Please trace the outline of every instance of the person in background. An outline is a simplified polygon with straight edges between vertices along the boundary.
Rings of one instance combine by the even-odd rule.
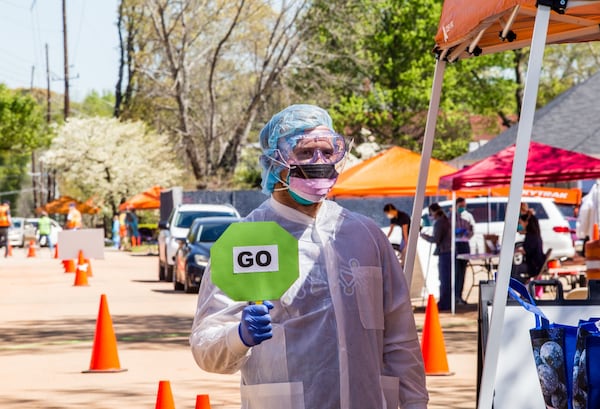
[[[385,408],[426,409],[428,400],[423,363],[414,320],[409,292],[401,267],[389,241],[379,227],[369,218],[352,212],[325,198],[337,179],[337,168],[348,153],[345,138],[334,131],[331,118],[324,109],[312,105],[293,105],[274,115],[260,133],[263,192],[271,196],[246,217],[245,221],[275,221],[298,240],[299,277],[281,299],[266,301],[259,305],[233,301],[214,285],[209,265],[202,280],[190,340],[193,355],[198,365],[206,371],[221,373],[241,372],[241,407],[268,409],[294,408],[313,409],[380,409]]]
[[[8,241],[8,232],[9,228],[12,224],[11,216],[10,211],[10,205],[8,201],[4,201],[0,206],[0,243],[4,246],[5,250],[4,258],[8,257],[9,242]]]
[[[72,202],[69,206],[65,228],[69,230],[74,230],[82,228],[82,216],[80,212],[76,207],[76,204]]]
[[[471,253],[469,241],[474,232],[475,221],[473,215],[466,209],[466,201],[463,197],[456,198],[455,244],[455,255]],[[455,260],[455,302],[459,305],[466,305],[467,301],[462,298],[465,275],[468,261],[457,257]]]
[[[128,231],[126,217],[127,219],[127,212],[122,210],[119,216],[119,229],[120,245],[119,250],[127,250],[131,244],[128,239]]]
[[[127,229],[127,233],[131,241],[131,246],[133,247],[137,246],[141,244],[141,240],[139,236],[139,228],[138,230],[139,221],[134,209],[130,205],[127,209],[126,218]]]
[[[388,239],[390,239],[393,232],[397,225],[401,230],[401,241],[399,245],[393,244],[393,247],[397,250],[401,252],[402,256],[402,260],[405,260],[406,243],[408,242],[408,235],[411,219],[410,221],[410,216],[406,213],[397,209],[393,204],[389,203],[384,206],[383,210],[386,216],[390,221],[390,226],[389,230],[387,234]]]
[[[519,233],[525,235],[522,246],[516,246],[515,251],[524,254],[527,267],[527,276],[530,278],[537,276],[540,272],[546,260],[546,257],[543,250],[543,241],[541,236],[541,232],[538,219],[534,215],[532,210],[527,207],[527,204],[523,203],[521,207],[521,214],[519,219],[519,223],[517,228]]]
[[[436,244],[434,255],[438,255],[438,268],[440,284],[440,293],[438,303],[438,307],[439,311],[447,311],[451,310],[451,299],[452,295],[451,278],[451,265],[452,261],[451,252],[451,225],[450,221],[445,213],[438,203],[434,203],[429,206],[429,214],[433,220],[433,232],[431,236],[421,231],[420,236],[427,241]]]
[[[593,228],[594,224],[600,224],[600,187],[599,183],[595,183],[588,193],[583,197],[581,203],[577,217],[577,226],[576,231],[577,237],[583,240],[582,251],[582,256],[585,256],[585,243],[593,238]]]
[[[51,238],[51,220],[48,215],[46,211],[42,211],[41,216],[38,222],[38,229],[39,237],[38,242],[41,243],[42,241],[42,237],[45,237],[47,245],[51,252],[52,252],[54,248],[54,244]]]
[[[119,249],[120,245],[120,227],[119,218],[118,214],[113,216],[112,227],[112,236],[113,246],[115,249]]]

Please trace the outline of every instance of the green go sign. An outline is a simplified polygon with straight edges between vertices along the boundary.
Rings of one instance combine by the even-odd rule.
[[[242,222],[231,224],[211,249],[211,277],[214,284],[224,292],[227,296],[236,301],[258,301],[279,299],[285,292],[297,279],[299,275],[298,242],[293,236],[275,222]]]

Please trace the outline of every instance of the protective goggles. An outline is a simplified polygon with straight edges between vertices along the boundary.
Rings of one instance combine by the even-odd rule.
[[[346,153],[346,142],[343,136],[331,131],[313,131],[309,133],[297,135],[283,139],[278,142],[278,147],[282,155],[289,164],[300,164],[298,165],[319,163],[330,164],[335,164],[341,161],[344,157]]]

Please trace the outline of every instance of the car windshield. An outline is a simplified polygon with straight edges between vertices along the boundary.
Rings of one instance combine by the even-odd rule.
[[[187,211],[183,212],[183,211],[178,213],[177,218],[174,222],[174,226],[180,228],[189,228],[194,220],[194,219],[202,217],[232,216],[236,216],[235,211]]]
[[[196,242],[199,243],[215,242],[223,233],[231,223],[211,223],[209,224],[203,224],[199,230],[199,233]]]

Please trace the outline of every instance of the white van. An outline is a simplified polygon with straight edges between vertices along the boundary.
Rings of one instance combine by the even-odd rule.
[[[556,259],[570,258],[575,255],[575,251],[570,233],[570,227],[563,215],[552,199],[546,198],[523,197],[521,201],[528,204],[529,208],[533,209],[539,221],[544,250],[552,249],[551,258]],[[474,217],[476,224],[474,228],[474,235],[470,241],[471,253],[486,253],[483,234],[494,234],[499,236],[498,243],[501,245],[508,197],[480,197],[480,198],[466,198],[467,209]],[[417,247],[417,251],[421,268],[427,282],[429,293],[437,294],[437,268],[438,262],[437,257],[432,254],[435,246],[419,237]],[[428,234],[432,234],[432,228],[428,221],[428,208],[424,208],[422,214],[422,231]],[[452,200],[438,202],[443,209],[449,216],[452,210]],[[515,232],[517,242],[522,241],[524,236]]]

